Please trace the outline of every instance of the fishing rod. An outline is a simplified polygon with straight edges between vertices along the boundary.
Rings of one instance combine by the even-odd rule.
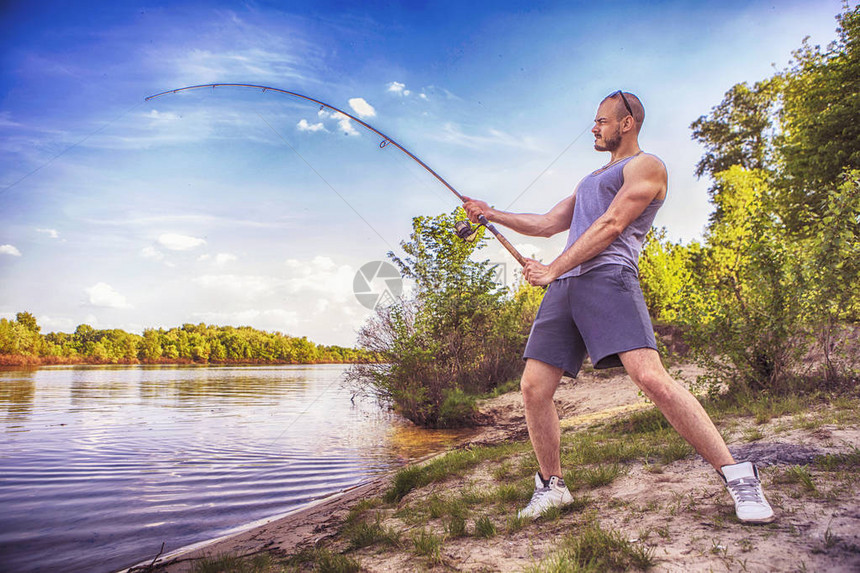
[[[148,101],[162,96],[190,90],[206,88],[233,87],[259,89],[264,93],[270,91],[291,96],[317,104],[321,110],[327,108],[352,120],[383,139],[378,146],[383,149],[390,144],[394,146],[417,163],[432,175],[456,196],[461,202],[465,203],[467,199],[435,171],[415,155],[392,138],[357,117],[334,106],[317,99],[295,92],[268,86],[250,84],[230,83],[214,83],[188,86],[162,92],[146,97],[144,101]],[[508,240],[488,221],[484,215],[478,215],[478,223],[488,229],[521,266],[525,266],[526,260]],[[455,232],[462,240],[468,240],[474,235],[474,231],[468,221],[458,221],[455,225]]]

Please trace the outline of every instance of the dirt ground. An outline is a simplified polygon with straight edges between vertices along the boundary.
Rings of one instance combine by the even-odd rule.
[[[811,462],[823,455],[856,452],[860,445],[856,413],[841,418],[830,415],[835,406],[826,404],[798,413],[787,414],[759,424],[751,417],[737,417],[719,426],[736,458],[753,460],[759,465],[766,493],[778,516],[774,523],[762,526],[742,525],[736,520],[729,496],[717,474],[696,454],[655,468],[640,462],[626,463],[625,473],[610,483],[589,492],[590,504],[586,509],[604,528],[621,532],[628,541],[651,549],[655,564],[651,570],[670,572],[709,571],[860,571],[860,488],[857,484],[859,467],[839,472],[818,471]],[[408,547],[382,550],[370,546],[350,552],[364,571],[379,572],[428,570],[449,571],[520,571],[534,567],[557,550],[558,542],[581,523],[581,515],[565,514],[556,520],[530,523],[512,533],[503,531],[489,538],[461,537],[444,540],[439,561],[426,562]],[[266,550],[276,556],[292,555],[303,549],[327,545],[340,551],[345,544],[337,538],[348,512],[358,502],[380,496],[391,484],[388,477],[321,501],[311,507],[228,538],[160,558],[153,570],[175,573],[189,572],[197,559],[228,554],[249,556]],[[565,431],[575,431],[597,421],[649,406],[624,374],[584,373],[576,381],[565,378],[557,394],[557,405]],[[472,443],[484,445],[527,439],[521,397],[515,391],[484,403],[480,409],[491,422],[472,438]],[[459,488],[467,480],[472,488],[495,485],[491,464],[482,464],[459,477],[412,491],[401,503],[412,503]],[[691,365],[677,371],[680,380],[692,381],[699,372]]]

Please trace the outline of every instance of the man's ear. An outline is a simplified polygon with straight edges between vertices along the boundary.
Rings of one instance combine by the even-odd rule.
[[[635,120],[631,115],[627,115],[622,121],[622,131],[624,132],[631,131],[635,131],[636,123],[635,125]]]

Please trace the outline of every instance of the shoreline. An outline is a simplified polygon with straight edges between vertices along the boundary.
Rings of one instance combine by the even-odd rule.
[[[320,499],[307,506],[282,515],[238,526],[234,532],[179,548],[163,555],[155,556],[116,573],[138,573],[153,571],[165,573],[188,573],[194,560],[225,555],[248,556],[265,551],[287,554],[295,552],[298,547],[309,544],[315,546],[322,541],[337,534],[332,527],[342,522],[353,506],[365,499],[380,495],[391,485],[392,478],[400,470],[393,470],[366,483]],[[595,393],[610,380],[623,379],[624,375],[593,374],[580,376],[575,382],[566,377],[567,384],[560,386],[557,396],[563,427],[568,428],[590,424],[598,420],[641,409],[649,405],[630,382],[599,397]],[[440,451],[412,461],[406,466],[420,465],[454,450],[470,446],[490,446],[513,440],[527,439],[520,392],[514,391],[487,401],[490,406],[480,410],[494,421],[490,424],[476,427],[470,436]]]
[[[13,355],[0,355],[0,370],[30,369],[43,367],[62,366],[188,366],[211,367],[246,366],[304,366],[365,364],[365,362],[356,361],[348,362],[334,362],[330,361],[308,362],[266,361],[237,361],[199,362],[191,360],[143,361],[138,360],[118,361],[113,362],[88,360],[76,358],[65,358],[51,357],[47,359],[40,357],[33,357]]]
[[[302,507],[296,508],[285,513],[243,524],[217,537],[193,543],[153,557],[121,570],[115,573],[133,573],[152,570],[153,565],[159,571],[173,571],[172,566],[180,565],[211,554],[209,551],[222,545],[229,547],[232,554],[236,548],[255,540],[256,536],[263,533],[280,531],[286,527],[293,527],[293,522],[319,518],[317,514],[334,506],[353,503],[368,495],[378,494],[386,487],[391,475],[387,474],[375,478],[365,483],[357,485],[312,501]],[[270,545],[265,545],[262,549],[276,549]],[[260,549],[255,547],[251,555]]]

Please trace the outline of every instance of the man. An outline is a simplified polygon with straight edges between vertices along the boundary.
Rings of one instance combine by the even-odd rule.
[[[609,162],[584,178],[572,194],[543,215],[498,211],[482,201],[467,198],[464,207],[473,223],[481,213],[488,219],[526,235],[547,237],[569,229],[566,249],[547,266],[530,258],[524,268],[524,276],[531,285],[548,285],[523,355],[526,363],[521,383],[528,432],[539,463],[535,492],[528,506],[519,512],[521,517],[537,518],[549,507],[563,505],[573,500],[563,481],[560,460],[560,424],[552,398],[564,374],[576,377],[587,352],[596,369],[623,365],[630,377],[676,429],[722,476],[734,501],[738,518],[745,523],[766,523],[773,520],[773,512],[762,492],[757,470],[752,463],[736,463],[714,425],[696,398],[668,375],[658,355],[652,326],[638,281],[638,254],[645,236],[667,194],[667,170],[660,159],[639,149],[638,136],[644,120],[644,107],[635,95],[617,90],[600,103],[592,130],[595,150],[611,152]]]

